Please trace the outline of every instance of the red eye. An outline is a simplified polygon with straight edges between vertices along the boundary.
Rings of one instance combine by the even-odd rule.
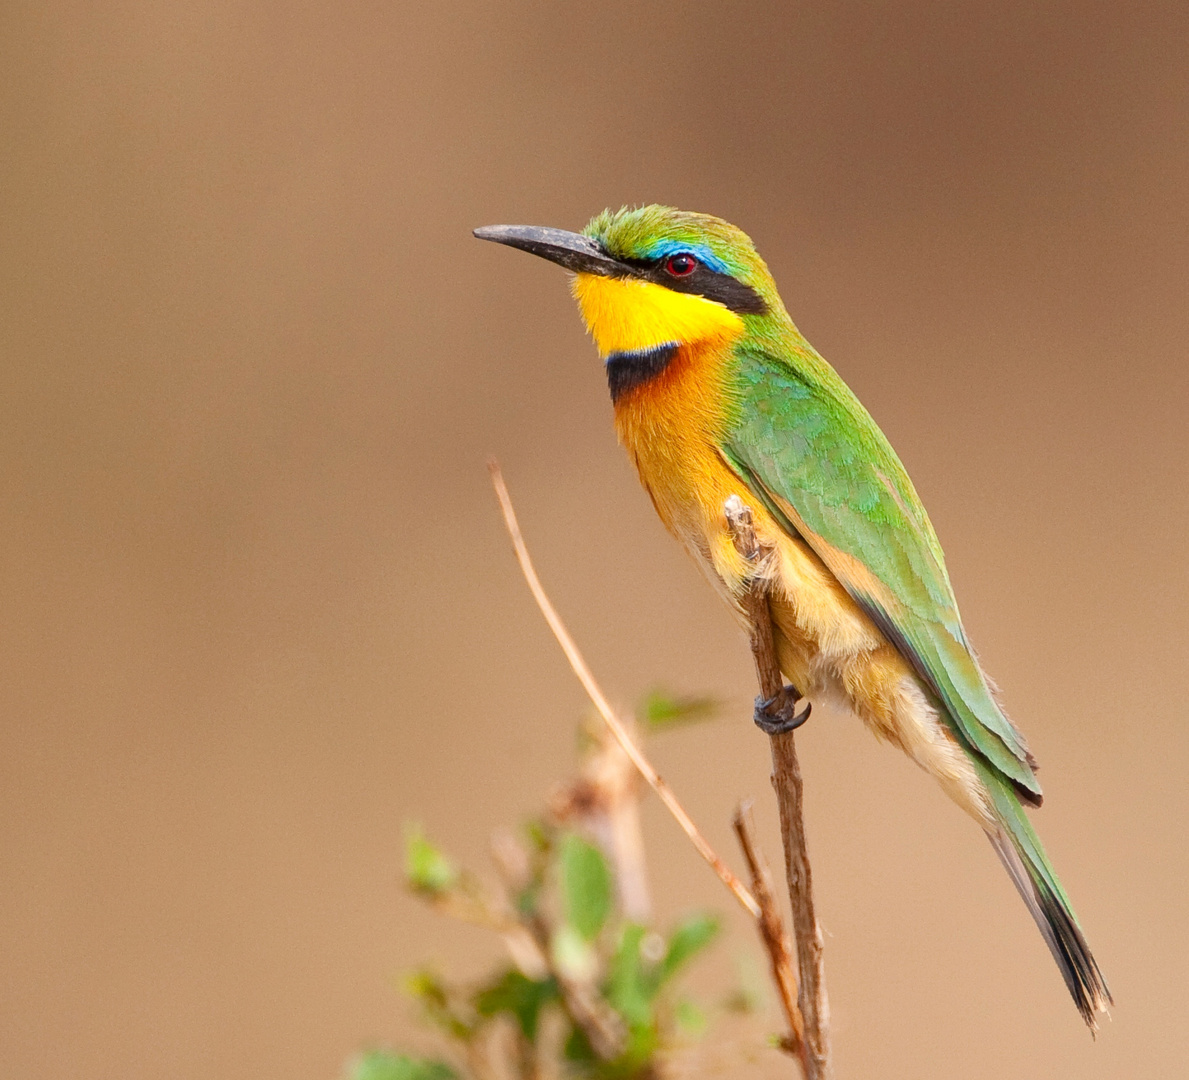
[[[698,265],[697,259],[689,253],[678,253],[668,257],[665,262],[665,269],[672,277],[684,277],[692,274]]]

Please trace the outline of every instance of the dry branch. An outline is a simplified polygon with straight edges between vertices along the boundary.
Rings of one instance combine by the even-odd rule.
[[[773,767],[772,782],[777,798],[799,973],[798,1004],[804,1027],[804,1048],[802,1059],[806,1080],[827,1080],[831,1075],[828,1034],[828,1006],[824,981],[822,934],[815,915],[811,872],[804,829],[802,780],[792,730],[770,736]],[[751,626],[750,642],[763,701],[777,702],[795,695],[785,687],[776,654],[768,592],[761,566],[768,553],[757,542],[751,510],[736,496],[730,496],[723,509],[736,551],[757,568],[741,598]]]
[[[782,1049],[803,1059],[805,1052],[803,1020],[797,1002],[797,982],[792,970],[792,951],[773,893],[769,867],[756,839],[750,799],[737,807],[732,821],[751,874],[753,894],[760,906],[761,913],[757,921],[761,938],[769,957],[772,975],[789,1027],[789,1033],[781,1041]]]
[[[713,849],[676,798],[666,783],[636,745],[605,697],[582,656],[540,583],[521,533],[498,463],[489,460],[491,479],[523,574],[540,610],[590,699],[614,736],[633,764],[676,820],[696,849],[749,914],[758,919],[760,910],[756,900]]]

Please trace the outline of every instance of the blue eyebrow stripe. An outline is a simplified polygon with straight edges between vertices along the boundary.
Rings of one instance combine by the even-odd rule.
[[[665,240],[658,241],[649,248],[646,257],[650,259],[663,259],[671,255],[681,253],[690,253],[711,270],[721,274],[732,275],[729,267],[705,245],[684,243],[678,240]]]

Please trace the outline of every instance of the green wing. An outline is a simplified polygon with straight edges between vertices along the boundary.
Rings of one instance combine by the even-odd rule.
[[[722,450],[727,462],[789,533],[800,534],[934,692],[950,727],[963,745],[1005,776],[1028,801],[1039,802],[1040,790],[1026,743],[996,703],[966,637],[936,536],[904,467],[871,417],[832,369],[806,345],[796,367],[762,349],[747,345],[738,348],[737,412]]]

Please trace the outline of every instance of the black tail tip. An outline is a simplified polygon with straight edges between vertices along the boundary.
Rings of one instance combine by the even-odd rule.
[[[1037,900],[1049,929],[1045,936],[1051,950],[1061,970],[1064,981],[1083,1019],[1093,1035],[1098,1031],[1098,1015],[1105,1014],[1114,1002],[1109,988],[1079,926],[1065,903],[1044,886],[1034,886]]]
[[[1098,1016],[1107,1012],[1113,1001],[1109,988],[1067,901],[1036,866],[1030,867],[1005,827],[997,833],[987,835],[1035,921],[1061,972],[1063,980],[1081,1016],[1093,1035],[1098,1030]]]

